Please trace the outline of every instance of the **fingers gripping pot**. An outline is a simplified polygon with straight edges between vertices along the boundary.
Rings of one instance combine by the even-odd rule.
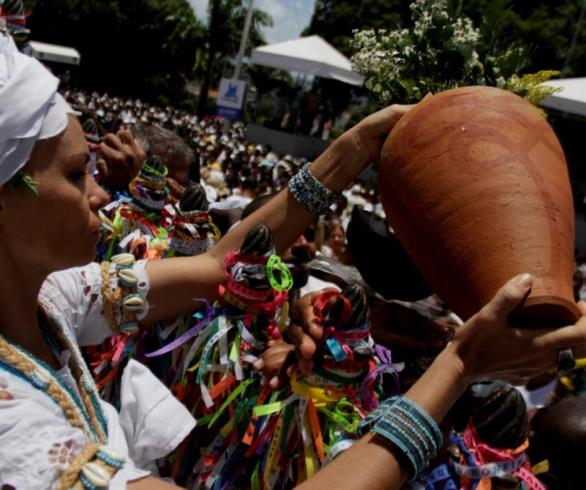
[[[518,273],[529,272],[534,276],[533,289],[516,316],[527,327],[556,327],[574,322],[580,315],[573,300],[572,283],[574,237],[574,212],[567,168],[562,149],[551,127],[530,103],[506,91],[489,87],[466,87],[452,90],[427,98],[400,120],[384,143],[381,156],[380,181],[382,201],[390,223],[417,266],[431,286],[457,314],[466,319],[486,304],[506,281]]]

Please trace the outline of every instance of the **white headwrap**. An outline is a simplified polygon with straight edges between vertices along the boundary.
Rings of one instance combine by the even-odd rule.
[[[9,34],[0,32],[0,187],[12,178],[28,161],[34,145],[37,140],[50,138],[64,131],[67,125],[67,114],[71,109],[57,90],[59,80],[54,76],[38,61],[19,52]]]

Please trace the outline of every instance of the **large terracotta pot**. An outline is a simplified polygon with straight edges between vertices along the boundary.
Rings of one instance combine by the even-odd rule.
[[[467,87],[444,92],[426,99],[399,121],[384,144],[381,157],[380,180],[382,201],[390,223],[424,277],[450,308],[465,319],[477,312],[509,278],[524,272],[531,272],[535,278],[531,293],[516,316],[523,327],[554,327],[573,323],[580,316],[573,297],[574,210],[566,163],[561,146],[547,122],[530,103],[506,91],[488,87]]]

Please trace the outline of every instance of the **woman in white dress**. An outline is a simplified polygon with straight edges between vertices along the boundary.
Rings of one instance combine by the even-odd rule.
[[[100,224],[96,211],[107,202],[107,196],[87,172],[89,153],[80,125],[56,90],[58,81],[36,61],[19,53],[6,33],[0,35],[0,489],[162,489],[175,487],[150,476],[143,468],[175,447],[195,425],[188,413],[140,364],[131,362],[123,378],[123,396],[120,414],[101,400],[77,346],[98,343],[119,328],[134,329],[137,321],[156,322],[193,309],[193,297],[215,298],[223,278],[223,260],[228,251],[238,248],[248,230],[262,221],[272,230],[277,250],[285,250],[313,221],[319,197],[342,191],[370,161],[376,161],[385,136],[408,108],[395,105],[369,117],[343,135],[311,165],[307,195],[303,186],[283,191],[230,232],[211,252],[195,257],[133,263],[127,256],[110,265],[88,264],[94,256]],[[573,346],[575,355],[585,355],[586,323],[551,333],[517,331],[507,326],[506,316],[522,299],[531,285],[531,277],[523,277],[509,283],[486,308],[463,327],[456,338],[417,385],[406,396],[437,422],[470,381],[480,376],[527,375],[553,367],[557,349]],[[408,464],[383,444],[371,444],[374,434],[369,434],[305,485],[309,488],[334,485],[338,488],[399,488],[410,473]],[[319,333],[307,312],[308,336],[297,329],[301,356],[310,359]]]

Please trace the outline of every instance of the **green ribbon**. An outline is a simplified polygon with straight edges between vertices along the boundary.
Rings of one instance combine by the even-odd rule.
[[[253,414],[258,417],[263,416],[269,415],[280,411],[283,407],[283,401],[276,401],[282,390],[280,390],[272,393],[269,399],[269,403],[259,406],[255,406],[253,410]]]
[[[122,208],[118,208],[115,213],[114,218],[112,221],[112,225],[113,229],[112,236],[110,237],[110,241],[107,252],[104,257],[106,261],[110,260],[113,254],[116,243],[116,238],[120,235],[122,231],[123,221],[120,210]]]
[[[241,336],[240,330],[237,330],[236,333],[235,337],[232,343],[229,356],[230,362],[231,360],[233,364],[236,364],[240,356],[240,352]]]
[[[359,414],[356,409],[348,399],[344,397],[339,400],[333,410],[330,410],[324,407],[320,407],[318,410],[339,425],[346,431],[350,433],[356,433],[360,420]]]
[[[240,384],[228,397],[217,411],[213,415],[208,424],[208,428],[212,427],[224,411],[234,400],[237,397],[255,380],[253,379],[247,379]]]
[[[278,255],[271,255],[267,261],[266,268],[267,277],[272,289],[274,289],[279,292],[289,291],[293,285],[293,281],[291,273]],[[279,272],[280,281],[276,278],[275,271]]]
[[[251,476],[251,490],[259,490],[261,489],[260,485],[259,476],[260,465],[260,461],[258,461],[253,472]]]
[[[253,415],[257,416],[257,417],[269,415],[280,411],[283,405],[282,402],[274,402],[276,403],[271,403],[259,406],[254,407],[253,411]]]

